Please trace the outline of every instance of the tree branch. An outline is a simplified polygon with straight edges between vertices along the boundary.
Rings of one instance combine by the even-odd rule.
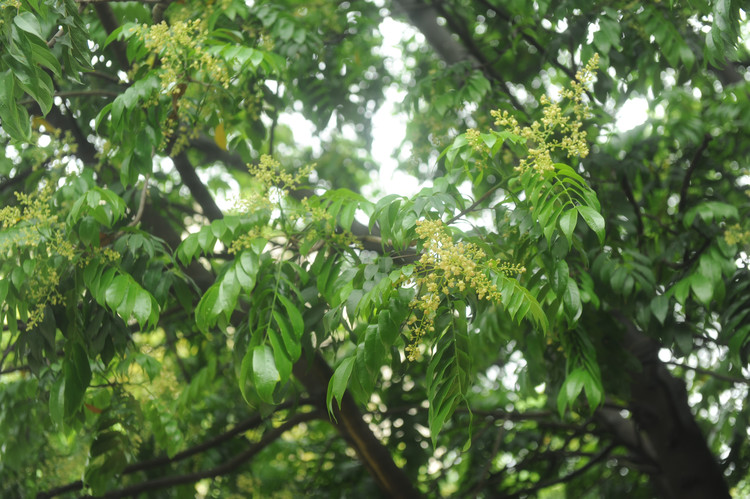
[[[374,479],[390,498],[399,499],[416,499],[422,496],[404,471],[396,465],[389,451],[373,434],[368,425],[364,421],[358,408],[350,394],[346,392],[339,408],[334,405],[333,420],[331,424],[335,427],[357,453],[361,461]],[[319,353],[308,362],[304,355],[293,367],[294,376],[302,383],[321,409],[326,408],[326,390],[333,371]]]
[[[691,370],[697,373],[713,377],[720,380],[735,384],[746,384],[750,385],[750,379],[734,377],[722,374],[706,369],[691,366],[674,361],[666,361],[665,364],[671,365],[682,368],[682,369]]]
[[[144,492],[183,484],[194,483],[200,480],[225,475],[233,471],[242,464],[248,461],[287,431],[301,423],[319,418],[324,414],[317,410],[312,412],[297,414],[280,426],[265,433],[261,439],[246,450],[218,466],[207,470],[180,475],[169,476],[147,481],[99,496],[100,499],[116,499],[134,496]]]
[[[487,65],[485,61],[481,60],[466,46],[469,40],[462,39],[463,44],[456,41],[452,36],[451,31],[437,23],[438,12],[434,6],[425,3],[421,0],[396,0],[396,4],[405,12],[411,24],[421,32],[435,51],[448,65],[469,62],[472,67],[481,71],[491,79],[500,83],[505,87],[507,96],[512,105],[520,111],[523,107],[510,91],[508,83],[504,80]],[[450,22],[450,15],[446,19]],[[456,33],[460,37],[461,33]]]
[[[644,226],[642,217],[639,206],[635,199],[634,194],[629,181],[625,173],[621,172],[621,185],[626,196],[633,209],[636,216],[637,240],[637,245],[639,249],[642,247],[643,242]]]
[[[108,2],[100,1],[86,2],[79,0],[82,5],[92,3],[99,18],[108,35],[119,27],[119,23],[111,7]],[[130,65],[127,55],[126,45],[120,40],[113,40],[110,45],[119,64],[122,70],[126,72]]]
[[[625,330],[621,340],[623,349],[637,360],[642,368],[630,370],[630,406],[634,422],[652,445],[656,462],[661,470],[656,480],[665,496],[684,499],[729,498],[729,491],[723,476],[690,409],[684,382],[673,377],[658,357],[660,344],[645,334],[624,314],[614,309],[610,315]]]
[[[127,227],[132,227],[138,224],[141,219],[144,210],[148,184],[150,175],[146,175],[144,180],[143,185],[140,196],[139,205],[136,213],[133,219],[128,223]]]
[[[172,158],[174,162],[175,166],[181,177],[183,182],[188,188],[196,201],[201,207],[204,215],[211,221],[223,218],[223,214],[215,202],[208,189],[198,176],[194,168],[187,157],[184,151]]]
[[[519,497],[525,497],[530,495],[534,492],[550,487],[559,483],[568,482],[587,471],[595,465],[605,459],[612,451],[616,446],[616,444],[611,444],[589,459],[589,460],[585,465],[562,477],[544,482],[532,487],[507,496],[508,499]]]
[[[686,172],[683,181],[680,192],[680,198],[678,206],[678,211],[683,214],[686,206],[688,190],[691,180],[691,178],[698,164],[700,157],[707,147],[712,138],[710,134],[706,133],[702,142],[696,151]]]
[[[501,184],[499,183],[491,188],[481,196],[473,203],[468,207],[449,219],[446,223],[446,225],[449,225],[473,210],[480,204],[484,201],[491,196],[491,194],[500,188]]]
[[[126,475],[179,462],[217,446],[241,434],[262,424],[265,419],[255,415],[239,423],[229,430],[208,440],[176,454],[172,458],[166,457],[160,457],[133,464],[124,468],[121,474]],[[83,488],[83,482],[79,480],[36,495],[36,499],[48,499],[68,492],[72,492]],[[313,411],[311,412],[298,414],[289,419],[289,423],[296,420],[298,425],[300,422],[321,417],[322,411]],[[221,466],[225,466],[243,454],[239,454]],[[287,403],[279,406],[277,410],[292,405],[292,403]],[[172,479],[188,476],[187,475],[168,477]],[[140,487],[148,482],[136,485]],[[202,473],[210,472],[210,469]],[[122,493],[121,490],[114,493]],[[181,483],[190,483],[186,481]],[[298,420],[301,415],[302,419]]]

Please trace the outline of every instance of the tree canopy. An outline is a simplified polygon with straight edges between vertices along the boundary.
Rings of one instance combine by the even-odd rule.
[[[1,497],[541,497],[715,498],[750,495],[750,369],[750,198],[750,25],[740,0],[585,1],[577,0],[120,1],[2,0],[0,6],[0,446]],[[393,98],[407,125],[392,154],[401,172],[418,180],[419,190],[409,196],[388,192],[388,178],[378,188],[372,117]],[[639,99],[649,104],[644,123],[625,130],[615,119]],[[397,52],[383,48],[386,28],[401,35]],[[311,138],[291,118],[311,123]]]

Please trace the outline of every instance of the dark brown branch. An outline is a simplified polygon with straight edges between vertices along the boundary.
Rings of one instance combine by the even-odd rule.
[[[31,371],[31,370],[30,366],[24,365],[20,366],[10,368],[0,371],[0,375],[10,374],[11,373],[21,371]]]
[[[187,186],[196,202],[201,206],[204,215],[211,221],[223,218],[223,214],[214,200],[208,189],[198,176],[193,166],[184,151],[172,158],[185,186]]]
[[[261,439],[246,450],[220,465],[210,469],[181,475],[169,476],[147,481],[99,496],[102,499],[117,499],[127,497],[133,497],[145,492],[185,484],[194,483],[205,478],[213,478],[231,473],[238,467],[251,459],[262,450],[286,432],[301,423],[320,418],[323,414],[321,410],[296,415],[280,426],[265,433]]]
[[[81,2],[82,4],[87,3],[93,3],[95,11],[107,33],[108,36],[119,27],[119,23],[110,5],[106,2]],[[127,52],[126,45],[120,40],[113,40],[110,45],[120,66],[123,71],[127,71],[130,66],[127,56]]]
[[[684,215],[684,212],[687,205],[687,196],[692,176],[699,162],[701,156],[707,147],[712,138],[710,134],[706,133],[701,144],[696,151],[686,171],[680,191],[680,197],[678,207],[679,212]]]
[[[499,451],[505,432],[505,428],[502,426],[496,429],[496,434],[490,454],[490,458],[486,460],[479,475],[479,479],[476,485],[472,490],[469,495],[473,497],[478,497],[487,482],[489,475],[488,473],[493,463],[495,457]]]
[[[489,198],[491,194],[495,192],[502,185],[499,183],[491,188],[481,196],[473,203],[468,207],[449,219],[446,223],[446,225],[449,225],[473,210],[480,204],[488,198]]]
[[[621,185],[626,196],[633,209],[636,216],[637,238],[637,246],[641,249],[644,230],[644,226],[639,205],[635,199],[634,194],[629,181],[625,173],[622,171],[621,178]]]
[[[416,499],[422,496],[404,471],[396,465],[388,449],[374,436],[367,423],[362,419],[362,415],[348,391],[343,398],[340,409],[334,404],[333,425],[356,452],[362,462],[376,482],[391,499]],[[293,371],[295,376],[305,387],[321,409],[326,407],[326,390],[333,371],[319,353],[309,362],[304,356],[294,365]]]
[[[694,367],[681,363],[673,361],[668,361],[664,363],[667,364],[682,368],[682,369],[691,370],[697,373],[713,377],[720,380],[735,384],[746,384],[750,385],[750,379],[734,377],[726,375],[721,374],[710,370],[698,367]]]
[[[661,345],[641,331],[627,316],[617,310],[611,310],[610,315],[624,329],[621,340],[622,348],[638,362],[641,368],[629,370],[630,384],[630,397],[629,404],[633,421],[652,447],[654,458],[660,469],[656,482],[664,496],[687,499],[730,498],[726,482],[691,411],[684,382],[672,376],[657,354]]]
[[[568,482],[580,475],[584,473],[607,457],[617,445],[615,444],[610,444],[590,459],[585,465],[566,475],[555,479],[544,482],[506,497],[508,498],[527,497],[534,492],[547,488],[560,483]]]
[[[168,465],[181,461],[215,447],[249,430],[257,427],[264,422],[264,418],[256,415],[242,421],[229,430],[208,440],[176,454],[172,458],[166,457],[161,457],[133,464],[128,466],[122,471],[122,475],[130,474],[145,470]],[[83,482],[79,480],[38,494],[36,499],[48,499],[65,493],[79,490],[83,488]],[[277,410],[293,406],[292,401],[278,406]],[[299,405],[306,405],[306,402],[300,401]]]
[[[457,22],[455,18],[460,14],[456,12],[450,13],[445,10],[442,3],[438,3],[434,5],[437,11],[446,21],[451,30],[458,36],[462,43],[475,60],[479,63],[477,68],[481,70],[489,80],[493,80],[505,87],[507,97],[514,108],[522,112],[524,107],[513,94],[509,83],[505,80],[501,74],[496,71],[484,55],[481,49],[477,45],[473,37],[466,29],[464,24]]]
[[[139,204],[137,211],[134,218],[128,223],[128,227],[132,227],[138,224],[141,219],[144,210],[148,184],[150,175],[146,175],[140,195]]]
[[[106,80],[115,84],[120,85],[127,85],[121,81],[119,77],[108,73],[94,70],[85,72],[86,75]]]
[[[128,466],[123,470],[123,474],[129,474],[144,470],[171,464],[181,461],[219,445],[249,430],[257,427],[267,419],[257,415],[255,415],[239,423],[229,430],[208,440],[176,454],[172,458],[166,457],[157,458]],[[308,399],[301,401],[289,401],[276,407],[276,411],[287,408],[293,405],[307,405],[311,403]]]
[[[2,367],[5,361],[12,351],[15,345],[15,341],[13,341],[11,337],[7,346],[3,353],[2,357],[0,359],[0,374],[4,374],[7,372],[14,372],[17,368],[12,368],[6,371],[2,371]]]

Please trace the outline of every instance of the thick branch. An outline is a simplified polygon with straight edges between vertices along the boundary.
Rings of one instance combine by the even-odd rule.
[[[119,27],[119,23],[110,5],[106,2],[80,2],[83,3],[93,3],[95,11],[108,35]],[[114,54],[122,70],[127,70],[130,66],[127,56],[127,49],[125,43],[119,40],[113,40],[110,46],[113,48]]]
[[[322,411],[296,414],[279,427],[265,433],[261,439],[246,450],[220,465],[210,469],[182,475],[169,476],[147,481],[99,496],[102,499],[117,499],[127,497],[134,497],[143,492],[196,482],[203,479],[225,475],[234,471],[237,467],[251,459],[263,449],[277,439],[284,433],[301,423],[322,417]]]
[[[509,100],[515,108],[522,110],[523,106],[518,101],[511,92],[508,83],[497,72],[493,71],[489,64],[481,58],[481,51],[472,52],[470,46],[474,42],[465,37],[462,38],[463,44],[455,40],[450,30],[444,26],[438,24],[439,11],[431,5],[427,4],[422,0],[396,0],[396,4],[406,13],[410,23],[422,33],[438,55],[449,65],[467,62],[474,68],[482,71],[489,78],[503,85]],[[446,18],[450,23],[450,15]]]
[[[421,496],[407,475],[394,462],[390,453],[374,435],[364,420],[351,395],[347,392],[344,397],[340,409],[334,407],[333,415],[335,419],[332,423],[355,451],[371,475],[388,496],[395,499],[415,499]],[[294,374],[305,387],[321,408],[325,407],[326,391],[332,372],[326,361],[317,353],[309,363],[304,356],[294,365]]]
[[[641,369],[630,371],[631,388],[630,405],[633,419],[653,447],[655,461],[661,470],[658,482],[664,497],[686,499],[713,499],[729,497],[728,487],[699,427],[695,421],[689,406],[684,382],[673,377],[658,357],[660,345],[640,331],[630,319],[618,311],[614,311],[612,315],[625,329],[621,345],[641,364]]]
[[[183,182],[188,188],[196,201],[201,206],[204,215],[212,221],[223,218],[223,214],[216,203],[205,185],[198,176],[193,166],[188,159],[185,152],[183,152],[172,158],[175,166],[181,177]]]

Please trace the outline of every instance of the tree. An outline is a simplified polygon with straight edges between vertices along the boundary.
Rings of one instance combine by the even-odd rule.
[[[6,0],[0,3],[0,136],[6,155],[0,159],[0,436],[0,487],[3,497],[243,497],[340,496],[625,497],[714,498],[748,494],[748,353],[750,349],[749,207],[746,188],[750,154],[747,13],[736,0],[645,2],[517,1],[479,0],[126,2]],[[411,197],[376,192],[371,183],[372,118],[389,89],[401,91],[408,123],[398,160],[424,187]],[[388,19],[403,23],[402,59],[397,65],[382,53],[380,24]],[[614,125],[618,110],[637,97],[649,101],[646,122],[627,131]],[[319,149],[299,144],[283,116],[299,112],[316,126]],[[216,200],[233,193],[240,199],[221,208]]]

